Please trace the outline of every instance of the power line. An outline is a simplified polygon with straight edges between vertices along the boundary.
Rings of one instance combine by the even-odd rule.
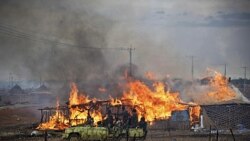
[[[80,49],[86,49],[103,50],[114,50],[129,51],[129,67],[130,71],[129,72],[130,76],[132,76],[132,52],[136,49],[131,47],[130,48],[118,47],[120,48],[108,47],[103,48],[101,47],[93,47],[87,46],[79,48],[80,46],[81,45],[77,45],[63,42],[57,41],[56,40],[58,39],[52,39],[54,40],[44,38],[44,36],[41,37],[40,33],[38,37],[38,34],[28,33],[20,30],[13,26],[5,25],[7,24],[0,23],[0,34],[1,32],[10,37],[15,38],[29,40],[38,43],[52,44],[57,46],[61,45],[60,46],[74,47]]]
[[[21,30],[15,28],[11,26],[8,26],[0,24],[0,31],[10,36],[13,36],[17,38],[24,39],[28,39],[32,41],[39,42],[47,43],[51,43],[51,40],[47,40],[41,37],[37,38],[39,36],[36,34],[31,34],[26,32],[20,31]]]
[[[52,44],[52,43],[56,45],[66,46],[71,47],[77,47],[80,49],[89,49],[106,50],[111,50],[109,49],[118,50],[129,50],[128,48],[118,47],[120,48],[108,47],[104,47],[106,48],[101,47],[97,47],[85,46],[81,48],[79,48],[80,45],[72,44],[63,42],[55,41],[58,39],[52,39],[54,40],[44,38],[34,34],[34,35],[21,31],[13,27],[7,26],[0,23],[0,32],[2,32],[6,34],[7,35],[18,38],[23,39],[27,39],[32,41],[45,43],[48,44]]]

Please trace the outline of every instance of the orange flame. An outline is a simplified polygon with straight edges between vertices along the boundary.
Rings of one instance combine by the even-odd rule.
[[[189,108],[191,106],[188,104],[184,104],[180,98],[179,93],[166,90],[166,85],[162,82],[153,82],[152,86],[148,86],[143,82],[139,80],[134,80],[130,79],[127,83],[127,90],[123,92],[123,95],[121,99],[115,99],[111,97],[109,101],[112,106],[120,105],[124,104],[129,105],[135,108],[138,114],[138,118],[145,117],[146,121],[151,122],[157,119],[168,119],[171,115],[173,111],[189,110],[190,114],[190,119],[192,124],[199,121],[200,111],[201,107],[193,105],[197,105],[192,103],[193,107]],[[71,83],[71,90],[69,98],[69,110],[70,112],[69,119],[65,118],[62,113],[60,113],[57,105],[57,110],[55,115],[51,117],[49,123],[43,123],[37,128],[46,129],[64,129],[70,125],[73,126],[86,123],[89,114],[93,119],[94,124],[96,125],[98,121],[102,121],[103,117],[101,113],[101,109],[98,107],[91,110],[90,102],[94,104],[98,101],[95,98],[91,99],[87,96],[80,94],[77,87],[75,83]]]
[[[236,94],[233,89],[229,86],[227,78],[220,73],[215,71],[209,70],[214,73],[214,77],[211,79],[209,84],[211,87],[211,91],[206,94],[214,101],[212,102],[218,102],[231,100],[235,98],[236,96]]]
[[[195,123],[199,123],[200,119],[201,107],[199,105],[195,106],[189,107],[189,116],[191,124],[192,125],[197,124]]]
[[[86,96],[77,94],[79,93],[79,92],[77,87],[75,83],[72,83],[71,86],[71,91],[69,101],[70,117],[71,125],[73,126],[81,124],[84,124],[87,120],[88,115],[88,111],[90,107],[86,107],[87,109],[82,108],[78,106],[74,106],[77,105],[82,104],[86,104],[92,101],[93,102],[97,101],[96,100],[96,99],[91,100]],[[96,110],[95,111],[91,111],[91,109],[89,112],[91,117],[93,118],[94,122],[94,124],[97,124],[97,122],[102,120],[102,116],[101,112]]]
[[[49,117],[49,121],[44,123],[42,123],[36,128],[39,130],[62,130],[68,127],[69,127],[69,120],[67,119],[66,118],[63,114],[59,109],[59,102],[57,99],[57,105],[56,112],[53,116]]]
[[[115,99],[110,96],[110,100],[109,101],[112,106],[121,105],[122,105],[122,101],[118,99]]]
[[[153,85],[153,90],[150,89],[147,85],[142,82],[138,80],[134,80],[136,81],[128,82],[128,91],[124,92],[123,97],[123,99],[131,99],[131,101],[127,101],[126,105],[127,104],[134,105],[138,113],[139,118],[143,116],[145,117],[146,121],[152,122],[156,119],[168,119],[171,115],[172,112],[178,110],[185,110],[189,107],[186,105],[181,104],[182,102],[179,97],[179,95],[180,94],[167,91],[165,91],[165,85],[161,82],[155,82]]]

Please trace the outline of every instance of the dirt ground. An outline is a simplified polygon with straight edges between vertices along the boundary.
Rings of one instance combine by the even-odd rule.
[[[31,124],[35,123],[39,121],[40,115],[39,111],[38,110],[37,111],[38,107],[19,107],[11,106],[13,107],[9,107],[0,109],[0,128],[2,127],[18,125],[23,124]]]
[[[148,138],[144,141],[209,141],[209,137],[207,136],[174,136],[170,137],[166,137],[162,138],[163,137],[157,137],[155,138],[147,137]],[[44,138],[42,137],[10,137],[6,138],[0,138],[1,141],[44,141]],[[232,137],[230,136],[220,136],[218,139],[218,141],[234,141]],[[235,139],[237,141],[249,141],[250,139],[250,137],[248,136],[236,136]],[[59,137],[51,137],[47,139],[49,140],[47,141],[66,141]],[[216,137],[212,137],[211,140],[212,141],[216,141]],[[124,141],[126,141],[126,139],[121,140]]]

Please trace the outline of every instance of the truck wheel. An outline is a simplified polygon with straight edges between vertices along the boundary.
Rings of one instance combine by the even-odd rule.
[[[68,140],[69,141],[80,141],[80,136],[77,134],[70,134]]]

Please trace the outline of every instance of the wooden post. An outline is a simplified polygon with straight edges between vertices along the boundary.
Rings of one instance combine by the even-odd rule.
[[[218,129],[217,128],[216,140],[217,141],[218,141],[219,135]]]
[[[126,135],[126,141],[129,141],[129,135],[128,130],[127,128]]]
[[[230,127],[230,131],[233,138],[233,141],[235,141],[235,139],[232,129]]]
[[[136,135],[134,135],[133,141],[136,141]]]
[[[47,141],[48,134],[46,129],[44,132],[44,141]]]
[[[209,136],[209,141],[211,141],[211,126],[210,124]]]
[[[40,123],[42,123],[43,122],[44,114],[42,109],[40,109],[41,113],[41,119]]]

